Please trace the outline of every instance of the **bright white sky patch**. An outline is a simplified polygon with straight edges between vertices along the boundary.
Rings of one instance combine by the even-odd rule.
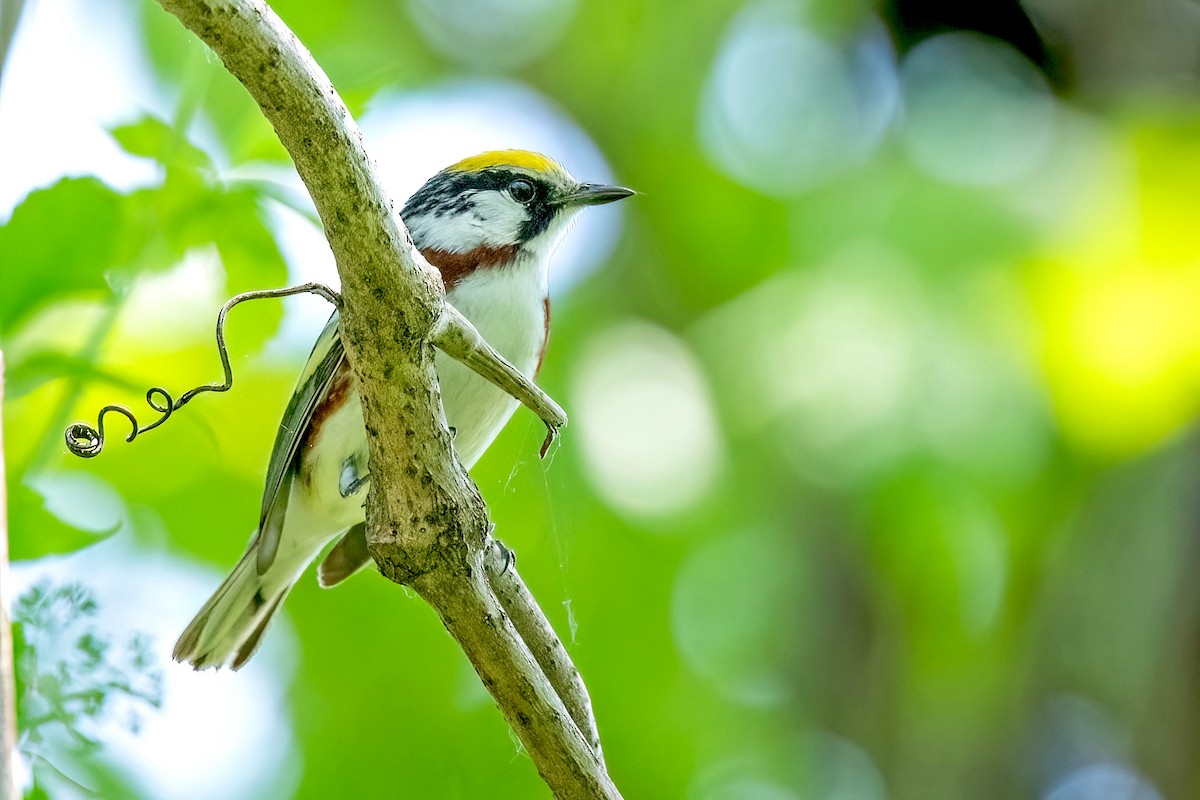
[[[149,67],[135,29],[133,8],[124,3],[91,3],[80,0],[53,0],[27,3],[0,86],[0,220],[7,220],[12,210],[31,189],[46,186],[67,175],[95,175],[120,190],[156,181],[158,169],[151,162],[125,154],[107,133],[107,128],[133,119],[149,110],[164,117],[167,113],[166,103],[151,81]]]

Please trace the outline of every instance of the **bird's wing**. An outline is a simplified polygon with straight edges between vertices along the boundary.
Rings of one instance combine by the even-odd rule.
[[[258,572],[262,575],[271,564],[277,551],[290,491],[291,482],[297,471],[297,454],[316,408],[327,393],[333,378],[345,360],[345,353],[338,333],[339,315],[335,310],[318,339],[299,378],[297,386],[282,417],[269,462],[261,512],[258,541]]]

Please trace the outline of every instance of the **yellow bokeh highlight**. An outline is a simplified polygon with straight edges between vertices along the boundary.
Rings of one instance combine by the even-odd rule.
[[[1126,143],[1133,160],[1132,180],[1112,183],[1109,190],[1126,193],[1126,197],[1089,198],[1084,202],[1096,209],[1077,235],[1055,245],[1029,265],[1030,285],[1040,337],[1041,356],[1054,406],[1065,434],[1074,442],[1109,457],[1130,457],[1159,445],[1190,423],[1200,411],[1200,223],[1200,195],[1195,191],[1200,175],[1200,145],[1176,133],[1147,128],[1131,133]]]

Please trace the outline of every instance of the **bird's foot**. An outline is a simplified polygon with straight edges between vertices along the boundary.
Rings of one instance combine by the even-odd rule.
[[[503,575],[515,567],[517,559],[515,551],[509,548],[498,539],[492,538],[489,546],[494,548],[502,561],[502,566],[499,574]]]
[[[339,481],[339,492],[343,498],[348,498],[360,492],[370,480],[370,473],[360,473],[356,458],[350,457],[343,463]]]

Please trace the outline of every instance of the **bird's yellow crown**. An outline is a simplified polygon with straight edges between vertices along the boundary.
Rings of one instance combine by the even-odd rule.
[[[564,169],[558,162],[544,155],[532,151],[509,149],[490,151],[466,158],[449,167],[447,171],[462,172],[475,172],[494,167],[506,166],[526,169],[536,173],[564,173]]]

